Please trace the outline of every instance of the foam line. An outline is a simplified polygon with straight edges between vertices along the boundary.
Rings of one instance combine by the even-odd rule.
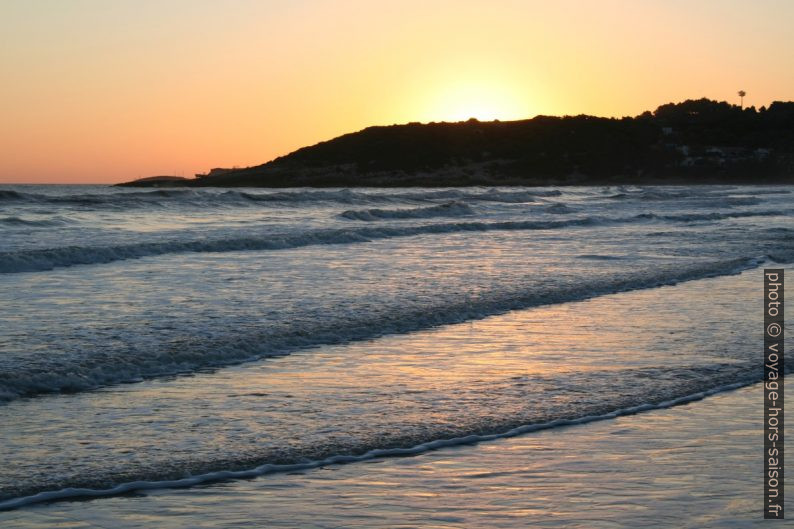
[[[490,434],[476,434],[450,439],[439,439],[404,448],[375,449],[359,455],[339,454],[324,459],[292,464],[265,464],[246,470],[226,470],[207,473],[174,480],[150,481],[136,481],[123,483],[107,489],[69,488],[53,491],[46,491],[31,495],[0,501],[0,510],[11,510],[33,504],[75,498],[109,497],[134,491],[145,490],[192,487],[199,484],[240,479],[250,479],[268,474],[310,469],[331,465],[354,463],[379,458],[416,455],[449,447],[467,445],[513,437],[538,431],[567,426],[573,426],[680,405],[703,399],[715,394],[736,389],[758,382],[753,379],[725,385],[658,403],[647,403],[615,410],[604,414],[587,416],[571,419],[557,419],[548,422],[524,425],[502,432]]]

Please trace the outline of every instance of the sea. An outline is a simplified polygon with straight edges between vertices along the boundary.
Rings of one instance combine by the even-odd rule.
[[[763,342],[763,268],[786,268],[794,259],[794,186],[664,186],[293,189],[0,185],[0,525],[11,527],[262,527],[747,527],[761,517],[761,442]]]

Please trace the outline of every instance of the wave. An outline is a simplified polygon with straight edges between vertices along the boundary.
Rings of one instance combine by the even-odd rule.
[[[701,207],[718,208],[722,207],[729,208],[739,206],[751,206],[761,204],[762,200],[756,196],[744,196],[740,197],[726,196],[710,190],[700,191],[689,190],[683,191],[677,191],[649,189],[634,191],[625,191],[608,196],[607,198],[619,200],[659,201],[684,201],[688,204],[696,204]],[[764,194],[762,191],[754,194]]]
[[[548,190],[514,190],[506,191],[493,188],[482,192],[471,192],[457,191],[458,196],[448,196],[445,198],[456,198],[460,200],[468,200],[503,203],[530,203],[535,201],[539,197],[557,197],[562,195],[561,191],[556,189]],[[428,198],[433,197],[433,192],[429,192]],[[424,193],[418,196],[426,195]]]
[[[321,203],[325,202],[345,204],[390,203],[415,203],[445,201],[470,201],[508,203],[517,203],[534,202],[537,197],[555,197],[563,194],[558,190],[531,190],[509,191],[494,189],[472,191],[472,190],[451,189],[391,192],[354,191],[350,189],[339,190],[312,190],[265,192],[242,191],[228,190],[219,195],[232,197],[239,196],[254,202],[307,203]]]
[[[566,214],[574,212],[575,210],[569,206],[563,203],[555,203],[546,207],[545,210],[547,213],[558,214]]]
[[[377,315],[366,311],[356,316],[349,315],[310,322],[300,321],[271,324],[264,328],[208,339],[189,337],[142,350],[132,347],[103,352],[101,356],[56,355],[7,367],[0,374],[0,400],[10,400],[47,393],[88,390],[103,386],[235,364],[270,356],[282,355],[306,347],[337,344],[375,338],[387,334],[401,334],[444,325],[454,324],[536,306],[576,301],[620,292],[657,287],[692,280],[739,273],[744,270],[758,266],[765,259],[758,257],[678,266],[655,271],[643,270],[627,275],[599,281],[583,281],[575,287],[550,286],[543,289],[523,290],[519,284],[507,290],[484,293],[479,297],[423,307],[395,307]],[[778,259],[790,261],[792,256],[780,255]]]
[[[764,211],[744,211],[724,213],[713,212],[709,213],[697,213],[685,214],[663,215],[651,213],[638,214],[635,218],[639,219],[660,220],[679,222],[694,222],[723,220],[733,218],[764,217],[786,215],[786,212],[775,210],[766,210]]]
[[[144,207],[195,206],[208,207],[270,205],[304,205],[328,203],[337,204],[374,204],[435,202],[442,200],[518,203],[532,202],[537,197],[561,196],[560,190],[531,190],[509,191],[494,189],[472,191],[456,189],[392,192],[354,191],[350,189],[281,191],[229,190],[222,191],[201,189],[170,188],[142,191],[118,191],[103,193],[83,193],[60,195],[0,190],[0,203],[22,202],[39,204],[43,203],[101,209],[135,208]]]
[[[169,254],[198,252],[205,253],[275,250],[295,248],[314,245],[359,243],[382,239],[430,234],[440,234],[469,231],[478,232],[494,230],[537,230],[597,224],[599,220],[591,217],[566,221],[535,221],[490,223],[478,222],[397,227],[391,226],[349,229],[331,229],[293,234],[275,234],[258,237],[246,237],[206,240],[147,242],[121,245],[88,247],[80,246],[0,252],[0,273],[13,273],[45,271],[68,266],[102,264],[117,261]]]
[[[0,201],[8,202],[20,200],[25,200],[25,195],[21,193],[11,190],[4,190],[0,189]]]
[[[713,206],[718,207],[752,206],[762,203],[762,200],[757,197],[729,197],[715,200]]]
[[[160,189],[152,191],[136,192],[96,193],[55,195],[36,193],[20,192],[9,190],[0,190],[0,203],[7,202],[21,202],[35,204],[48,204],[66,206],[75,206],[101,208],[125,208],[139,206],[157,205],[164,201],[176,201],[198,195],[195,191],[184,189]]]
[[[347,210],[340,214],[340,217],[351,220],[368,221],[375,221],[389,219],[418,219],[442,217],[457,217],[474,215],[475,211],[469,205],[459,202],[450,202],[435,206],[406,209],[387,210],[381,209],[353,210]]]
[[[621,256],[610,255],[592,254],[582,254],[575,257],[579,259],[597,260],[608,261],[625,259]]]
[[[637,191],[624,191],[609,196],[606,198],[622,200],[625,199],[648,200],[671,200],[685,198],[692,198],[693,194],[690,192],[680,192],[652,190],[641,190]]]
[[[160,255],[184,253],[216,253],[225,252],[278,250],[317,245],[363,243],[375,240],[431,234],[444,234],[458,232],[545,230],[579,226],[614,225],[657,220],[678,222],[716,221],[729,218],[784,215],[781,211],[741,212],[674,215],[641,214],[629,217],[584,217],[564,220],[442,223],[413,226],[391,226],[363,227],[351,229],[329,229],[293,234],[278,234],[220,239],[153,242],[146,242],[107,246],[74,246],[44,249],[22,250],[0,252],[0,273],[40,272],[77,265],[93,265]]]
[[[241,191],[231,190],[220,193],[219,196],[232,200],[243,199],[250,203],[287,204],[315,204],[328,203],[349,204],[390,202],[386,196],[355,191],[348,189],[341,190],[310,190],[266,192]]]
[[[268,474],[305,470],[331,465],[347,464],[383,458],[413,456],[450,447],[473,444],[514,437],[534,432],[562,427],[579,425],[691,403],[719,393],[734,390],[760,381],[760,375],[755,373],[743,376],[739,375],[737,380],[728,383],[722,382],[697,392],[690,392],[663,399],[653,398],[635,405],[604,410],[599,412],[570,417],[561,417],[534,423],[523,424],[487,433],[476,433],[455,437],[429,439],[419,443],[405,446],[371,448],[365,451],[353,451],[331,455],[316,459],[303,459],[289,463],[276,463],[268,462],[246,469],[216,470],[174,479],[144,479],[124,482],[108,488],[69,487],[58,490],[49,490],[0,501],[0,510],[10,510],[38,503],[80,498],[109,497],[142,490],[185,488],[207,483],[254,478]]]
[[[8,226],[29,227],[46,227],[59,226],[67,223],[68,221],[62,217],[54,217],[50,219],[30,220],[14,216],[7,217],[0,217],[0,225]]]
[[[659,201],[689,199],[721,198],[719,193],[727,191],[731,193],[732,189],[716,189],[708,187],[698,187],[683,189],[667,189],[650,187],[652,188],[633,188],[635,189],[622,188],[618,189],[619,192],[606,197],[613,199],[633,199],[645,201]]]

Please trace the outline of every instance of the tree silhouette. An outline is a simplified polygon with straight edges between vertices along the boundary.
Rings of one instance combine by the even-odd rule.
[[[745,97],[746,93],[744,90],[740,90],[739,89],[738,94],[740,97],[740,108],[743,108],[743,98]]]

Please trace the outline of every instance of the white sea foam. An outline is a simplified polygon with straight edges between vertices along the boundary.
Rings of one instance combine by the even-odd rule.
[[[34,359],[26,357],[12,364],[12,359],[5,358],[0,371],[0,396],[7,400],[51,392],[89,390],[102,386],[173,374],[188,373],[201,369],[240,363],[264,357],[285,354],[300,348],[370,339],[387,334],[411,332],[432,327],[469,321],[528,307],[576,301],[619,292],[650,288],[708,277],[735,274],[764,262],[764,258],[745,258],[721,262],[683,266],[663,271],[637,271],[632,274],[604,280],[583,280],[574,286],[556,286],[528,291],[507,289],[481,293],[477,299],[460,299],[456,302],[446,301],[441,305],[393,307],[383,314],[364,312],[359,316],[337,318],[330,314],[327,318],[276,325],[271,323],[241,332],[223,333],[214,338],[183,340],[174,344],[149,344],[144,348],[123,348],[118,346],[99,355],[47,355]]]
[[[458,217],[475,215],[475,211],[468,205],[461,202],[449,202],[435,206],[423,207],[418,208],[396,209],[387,210],[383,209],[347,210],[341,213],[340,216],[349,220],[370,221],[374,221],[400,219],[420,219],[440,217]]]

